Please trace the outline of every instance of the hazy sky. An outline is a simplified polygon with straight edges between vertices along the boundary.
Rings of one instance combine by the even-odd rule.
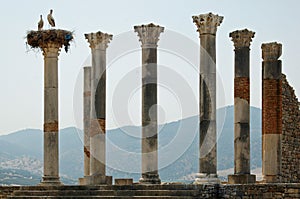
[[[61,52],[59,59],[60,127],[76,126],[81,128],[82,67],[90,63],[90,47],[82,34],[92,32],[101,31],[113,34],[114,38],[106,51],[111,58],[108,71],[108,96],[107,119],[109,128],[130,124],[138,125],[140,120],[140,92],[139,87],[140,73],[139,66],[141,59],[138,38],[133,31],[133,26],[153,22],[165,27],[166,31],[162,33],[159,42],[160,86],[159,90],[160,122],[166,122],[197,114],[198,110],[198,79],[197,69],[199,61],[199,38],[192,20],[191,16],[211,12],[225,17],[217,33],[217,57],[218,83],[218,106],[233,105],[233,62],[234,58],[233,43],[229,37],[229,33],[234,30],[247,28],[256,32],[251,47],[251,105],[261,107],[261,43],[277,41],[283,44],[283,71],[287,76],[290,83],[296,90],[296,95],[300,96],[299,62],[297,58],[300,51],[299,0],[276,1],[272,0],[254,0],[250,1],[232,0],[153,0],[149,1],[139,0],[118,1],[114,0],[107,1],[93,0],[80,1],[58,0],[47,1],[39,0],[22,1],[18,0],[10,0],[1,5],[1,30],[0,89],[2,93],[0,101],[0,135],[26,128],[37,128],[42,129],[43,123],[43,58],[40,52],[29,51],[25,44],[26,31],[36,29],[40,14],[44,14],[45,28],[49,28],[45,18],[50,8],[54,10],[54,17],[58,28],[74,31],[75,41],[72,45],[69,53]],[[175,44],[183,47],[179,49]],[[125,107],[124,110],[117,107]]]

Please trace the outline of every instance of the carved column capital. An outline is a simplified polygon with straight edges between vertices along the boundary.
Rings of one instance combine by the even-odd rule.
[[[108,46],[108,44],[112,39],[113,35],[105,33],[102,33],[101,31],[97,31],[99,32],[93,33],[85,34],[85,37],[88,41],[90,45],[90,48],[95,49],[105,50]]]
[[[201,14],[197,16],[193,16],[192,15],[193,21],[196,25],[198,29],[197,31],[201,34],[210,34],[215,35],[217,31],[217,27],[222,23],[224,17],[222,16],[215,15],[211,13],[207,13],[209,14]]]
[[[231,32],[229,35],[234,43],[234,47],[237,48],[250,47],[250,43],[252,42],[252,38],[254,38],[255,32],[251,31],[247,30],[249,29],[245,29],[243,30],[239,30]]]
[[[275,42],[271,42],[273,43],[268,43],[262,44],[261,48],[262,50],[262,57],[264,61],[274,61],[278,60],[282,53],[282,44]]]
[[[61,48],[62,46],[58,43],[50,42],[48,43],[43,45],[41,48],[43,52],[43,56],[46,58],[52,58],[50,57],[58,58],[59,54],[60,54]]]
[[[139,40],[142,44],[142,48],[156,48],[159,40],[160,33],[164,32],[164,27],[159,26],[152,23],[151,23],[147,25],[134,26],[134,31],[137,32],[140,39]]]

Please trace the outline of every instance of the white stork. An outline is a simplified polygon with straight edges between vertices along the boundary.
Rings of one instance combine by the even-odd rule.
[[[42,15],[40,15],[40,21],[38,23],[38,29],[39,31],[43,29],[44,22],[42,18]]]
[[[47,18],[48,21],[51,26],[51,27],[55,27],[55,21],[52,15],[53,11],[51,8],[49,15],[48,13]]]

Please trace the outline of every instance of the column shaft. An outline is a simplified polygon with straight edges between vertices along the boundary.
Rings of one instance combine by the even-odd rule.
[[[59,48],[52,47],[50,48],[44,49],[44,174],[42,183],[49,184],[60,184],[59,177],[59,154],[58,146],[59,148],[58,137],[58,131],[59,127],[58,118],[58,56]]]
[[[234,150],[235,154],[234,163],[235,163],[234,172],[236,174],[250,174],[250,92],[249,69],[249,47],[235,49],[235,67],[234,90]]]
[[[262,104],[262,142],[263,158],[262,162],[263,176],[265,182],[269,183],[280,182],[281,180],[280,176],[281,172],[281,146],[282,124],[282,90],[281,73],[282,67],[281,60],[277,60],[281,55],[281,44],[275,43],[262,44],[263,61],[262,66],[263,75],[262,85],[263,83],[262,94],[263,99]]]
[[[216,137],[216,66],[215,35],[205,34],[200,36],[201,49],[200,52],[200,111],[200,157],[199,162],[200,168],[200,173],[211,174],[216,174],[217,172]]]
[[[84,82],[83,101],[83,114],[84,142],[84,176],[89,176],[90,174],[90,132],[89,134],[90,128],[90,121],[91,99],[91,67],[84,67]]]
[[[93,93],[92,91],[91,116],[91,160],[91,175],[101,175],[105,176],[106,170],[105,166],[106,162],[106,153],[105,136],[106,128],[105,130],[106,100],[106,51],[98,49],[92,49],[92,73],[93,77],[92,82],[92,87]]]
[[[157,63],[157,48],[142,48],[142,72],[143,76],[142,81],[142,177],[144,180],[148,179],[159,179],[158,172],[158,159],[157,128]]]

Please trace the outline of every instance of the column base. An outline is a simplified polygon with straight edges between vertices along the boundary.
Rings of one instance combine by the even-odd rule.
[[[232,175],[228,175],[228,184],[251,184],[256,182],[256,175],[248,174],[234,174]]]
[[[146,173],[148,174],[143,174],[139,181],[140,184],[161,184],[161,181],[158,174],[152,174]]]
[[[84,179],[85,177],[84,181],[85,185],[112,185],[112,176],[97,175],[93,175],[91,176],[85,176]]]
[[[55,176],[43,176],[41,183],[37,184],[40,186],[59,186],[64,185],[60,182],[60,178]]]
[[[193,184],[220,184],[221,182],[217,175],[218,174],[210,174],[202,173],[198,173],[196,176],[196,178]]]

